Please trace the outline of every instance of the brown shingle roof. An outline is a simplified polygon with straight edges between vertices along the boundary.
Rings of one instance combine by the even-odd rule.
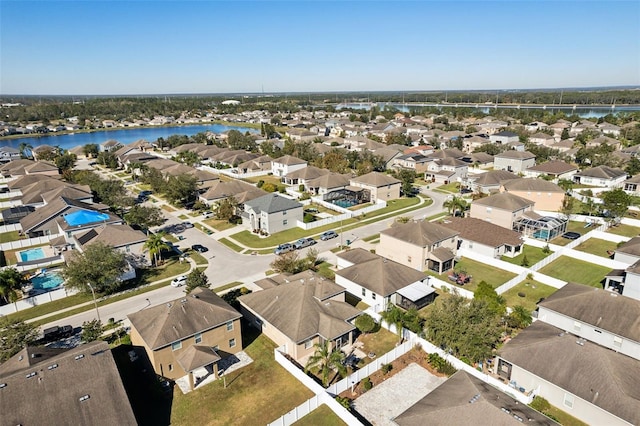
[[[370,172],[370,173],[360,176],[352,178],[350,182],[355,182],[370,186],[379,187],[390,185],[400,184],[401,181],[391,176],[382,173],[376,172]]]
[[[142,231],[136,230],[125,224],[111,224],[95,228],[77,236],[78,241],[83,245],[92,244],[99,242],[109,246],[118,248],[123,246],[135,244],[143,242],[147,240],[147,236]]]
[[[604,179],[613,179],[617,178],[621,176],[626,176],[626,172],[622,170],[605,166],[600,166],[588,169],[579,172],[574,176],[587,177],[592,177]]]
[[[379,256],[367,250],[360,248],[354,248],[337,254],[336,256],[349,262],[355,264],[361,263],[379,258]]]
[[[533,178],[523,178],[519,179],[515,179],[507,181],[503,184],[505,191],[521,191],[544,192],[546,193],[553,192],[565,193],[561,187],[554,183],[543,179]]]
[[[153,350],[166,346],[176,341],[182,340],[197,333],[212,329],[233,320],[239,319],[241,315],[221,298],[208,289],[197,288],[187,296],[168,303],[148,308],[138,312],[128,315],[132,325],[138,332],[147,345]]]
[[[196,369],[204,367],[221,359],[212,347],[210,347],[199,345],[191,345],[177,357],[177,361],[187,373]]]
[[[521,236],[519,233],[483,220],[475,218],[458,218],[454,217],[442,222],[443,226],[454,230],[458,232],[461,239],[475,242],[493,247],[499,247],[505,244],[516,246],[523,243]]]
[[[569,164],[562,161],[556,160],[558,161],[550,161],[540,164],[531,167],[526,170],[531,171],[535,171],[549,174],[554,175],[558,175],[572,171],[577,170],[577,167]]]
[[[308,181],[307,184],[309,187],[318,188],[325,188],[329,189],[348,186],[349,184],[350,177],[346,175],[335,173],[330,173]]]
[[[504,192],[480,199],[474,201],[472,204],[482,205],[509,211],[514,211],[522,209],[535,204],[534,202],[510,193]]]
[[[495,158],[518,159],[524,160],[527,159],[535,158],[535,156],[532,152],[524,151],[508,150],[496,155]]]
[[[395,223],[391,228],[381,231],[381,234],[412,244],[422,247],[427,247],[441,241],[454,238],[459,232],[438,224],[427,221],[411,221],[403,224]]]
[[[494,171],[489,171],[478,176],[473,178],[473,180],[476,185],[485,186],[499,185],[503,182],[507,180],[514,179],[518,179],[519,176],[511,172],[504,170],[492,170]]]
[[[588,341],[583,341],[583,345],[576,344],[577,337],[541,321],[536,321],[503,346],[498,353],[502,358],[559,387],[633,424],[640,424],[640,370],[640,362],[634,359]]]
[[[302,179],[309,180],[318,178],[331,173],[328,169],[323,169],[313,166],[308,166],[304,168],[294,171],[287,174],[287,179]]]
[[[296,157],[289,155],[285,155],[281,157],[280,157],[271,161],[274,163],[288,165],[306,164],[307,162],[306,161]]]
[[[640,256],[640,237],[634,237],[617,247],[615,251],[618,252],[627,254],[635,256]]]

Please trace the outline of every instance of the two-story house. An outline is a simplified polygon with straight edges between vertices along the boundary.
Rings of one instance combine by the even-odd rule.
[[[535,156],[533,153],[526,151],[521,152],[521,151],[511,150],[498,154],[494,157],[494,170],[506,170],[515,173],[523,172],[527,169],[535,165]]]
[[[303,222],[303,204],[277,193],[269,193],[269,194],[244,202],[244,211],[241,215],[243,220],[243,225],[247,226],[250,230],[257,230],[272,234],[288,229],[296,227],[298,221]]]
[[[519,196],[506,192],[497,194],[476,200],[471,203],[470,216],[476,218],[490,222],[508,229],[514,229],[514,225],[524,214],[529,212],[533,213],[535,202]]]

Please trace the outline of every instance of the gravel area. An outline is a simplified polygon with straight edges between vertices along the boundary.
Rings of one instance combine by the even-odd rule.
[[[392,426],[396,424],[390,420],[405,411],[445,381],[447,378],[436,377],[418,364],[412,363],[389,379],[377,385],[354,401],[354,407],[359,413],[374,425],[379,426]]]

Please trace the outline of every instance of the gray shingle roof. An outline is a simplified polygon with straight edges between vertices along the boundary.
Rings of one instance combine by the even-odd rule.
[[[411,221],[403,224],[395,223],[391,228],[381,231],[381,234],[412,244],[422,247],[427,247],[433,245],[434,243],[449,239],[454,238],[459,232],[438,224],[427,221]]]
[[[261,212],[272,213],[289,210],[302,207],[302,204],[298,202],[285,197],[276,193],[272,193],[256,198],[245,203],[245,206],[251,207],[256,213]]]
[[[376,187],[383,187],[381,186],[400,184],[401,181],[391,176],[382,173],[376,172],[370,172],[370,173],[360,176],[352,178],[350,182],[356,182],[361,184],[368,185]]]
[[[531,171],[536,171],[550,174],[557,175],[569,172],[578,169],[574,166],[559,160],[555,161],[550,161],[540,164],[531,167],[526,170]]]
[[[475,200],[471,205],[482,205],[509,211],[514,211],[522,209],[536,204],[532,201],[519,196],[506,192]]]
[[[526,151],[525,151],[508,150],[496,155],[495,158],[515,159],[519,159],[523,160],[528,159],[535,158],[535,155],[533,153]]]
[[[518,179],[519,176],[511,172],[504,170],[494,170],[483,173],[476,177],[473,177],[473,180],[476,185],[487,186],[498,185],[507,180],[512,179]]]
[[[516,179],[507,181],[503,185],[506,191],[515,191],[552,192],[564,193],[564,190],[556,184],[552,182],[537,178],[524,178],[520,179]]]
[[[627,175],[625,171],[618,169],[605,166],[600,166],[588,169],[579,172],[575,174],[575,176],[586,177],[592,177],[604,179],[614,179],[623,176]]]
[[[499,247],[505,244],[516,246],[523,243],[521,235],[517,232],[480,219],[467,217],[468,218],[450,218],[443,222],[442,226],[452,229],[460,233],[460,238],[466,240],[475,242],[493,247]]]

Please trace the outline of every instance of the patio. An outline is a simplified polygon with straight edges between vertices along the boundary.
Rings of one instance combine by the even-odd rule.
[[[220,360],[217,364],[218,376],[216,377],[214,366],[210,365],[193,370],[192,372],[194,379],[194,390],[196,390],[203,386],[216,381],[223,376],[239,369],[252,363],[253,359],[243,351]],[[191,392],[189,380],[189,375],[187,375],[175,380],[175,382],[179,387],[183,394]]]

